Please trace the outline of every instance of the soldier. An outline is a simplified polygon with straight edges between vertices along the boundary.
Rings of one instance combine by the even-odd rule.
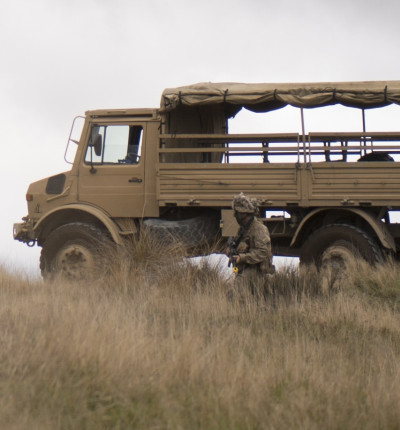
[[[241,193],[233,199],[232,207],[234,211],[234,215],[240,227],[238,232],[234,240],[234,249],[227,250],[227,254],[231,262],[235,262],[237,267],[237,273],[234,284],[236,290],[241,294],[245,293],[244,289],[249,287],[251,293],[257,296],[262,293],[267,277],[266,275],[274,273],[275,269],[272,263],[271,241],[269,232],[267,227],[255,217],[258,210],[256,201]]]

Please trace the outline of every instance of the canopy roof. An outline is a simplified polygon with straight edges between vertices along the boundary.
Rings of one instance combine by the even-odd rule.
[[[166,112],[174,110],[179,106],[196,107],[212,105],[225,105],[228,116],[233,115],[243,107],[255,112],[265,112],[277,109],[289,105],[301,108],[311,108],[339,104],[359,108],[371,108],[383,106],[394,103],[400,105],[400,81],[372,81],[368,82],[336,82],[314,83],[260,83],[256,84],[234,83],[202,83],[164,90],[161,100],[161,111]]]

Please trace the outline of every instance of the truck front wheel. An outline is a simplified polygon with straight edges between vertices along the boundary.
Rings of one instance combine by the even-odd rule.
[[[308,239],[303,246],[300,257],[300,262],[303,264],[315,263],[318,267],[323,267],[328,265],[334,270],[344,269],[353,258],[360,258],[371,264],[375,264],[382,261],[382,253],[378,246],[369,235],[357,227],[346,224],[331,224],[320,228],[313,233]]]
[[[71,223],[59,227],[50,234],[44,243],[41,253],[40,262],[40,267],[43,278],[53,275],[60,275],[64,278],[74,280],[85,279],[94,275],[100,267],[99,260],[101,256],[101,251],[104,247],[105,238],[101,230],[91,224],[81,223]]]

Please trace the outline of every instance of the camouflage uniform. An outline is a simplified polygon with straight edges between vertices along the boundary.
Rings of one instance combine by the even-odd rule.
[[[241,226],[235,238],[236,250],[239,256],[238,271],[235,280],[235,288],[243,293],[245,288],[249,288],[251,293],[257,295],[261,293],[265,287],[268,275],[274,273],[275,269],[272,263],[271,241],[268,229],[264,224],[255,217],[257,210],[257,206],[256,201],[245,196],[242,193],[235,197],[232,205],[236,215],[241,213],[249,216],[246,224]]]

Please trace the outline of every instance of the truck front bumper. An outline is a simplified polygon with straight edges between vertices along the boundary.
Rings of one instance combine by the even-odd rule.
[[[34,245],[36,240],[35,233],[33,227],[33,221],[27,218],[23,218],[24,222],[20,223],[14,223],[13,228],[13,233],[14,239],[28,244],[28,246],[32,246]]]

